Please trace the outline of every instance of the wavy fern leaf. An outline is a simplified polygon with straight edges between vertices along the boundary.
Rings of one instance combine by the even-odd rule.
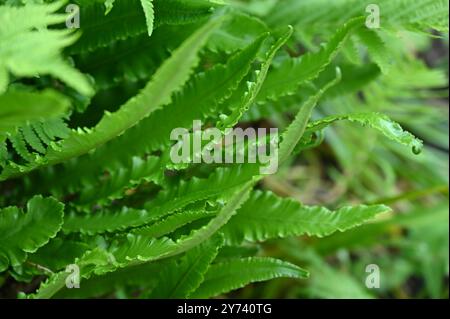
[[[343,207],[333,212],[324,207],[314,206],[305,206],[296,201],[289,199],[282,199],[271,193],[255,192],[230,221],[222,230],[228,243],[233,244],[240,244],[245,241],[255,242],[264,241],[269,239],[280,238],[303,235],[323,237],[338,231],[342,232],[354,227],[358,226],[372,219],[381,213],[388,212],[390,209],[384,205]]]
[[[152,298],[174,299],[187,298],[191,293],[197,289],[204,280],[204,276],[213,260],[216,258],[219,249],[223,243],[223,239],[219,236],[211,239],[187,252],[180,260],[174,260],[162,270],[159,276],[158,284],[153,288],[152,293],[147,297]]]
[[[291,155],[299,141],[300,141],[306,131],[307,125],[311,117],[313,109],[317,104],[320,99],[326,91],[340,82],[341,78],[341,72],[338,67],[336,70],[336,79],[330,82],[320,89],[316,94],[311,96],[302,106],[296,116],[294,120],[285,131],[282,136],[282,140],[280,144],[279,151],[279,156],[280,162],[284,162],[290,154]]]
[[[248,165],[237,165],[230,168],[219,168],[206,179],[200,179],[194,178],[187,182],[182,182],[175,187],[170,188],[160,193],[154,200],[149,202],[145,207],[150,213],[153,218],[161,218],[175,211],[184,207],[189,204],[197,202],[201,200],[212,199],[219,197],[251,180],[256,175],[257,167]]]
[[[95,273],[96,267],[114,267],[115,264],[114,257],[106,251],[98,248],[86,252],[80,257],[75,259],[74,264],[78,266],[80,270],[80,274],[83,279],[88,279]],[[25,296],[30,299],[49,299],[66,286],[67,277],[71,274],[65,271],[61,271],[50,276],[40,286],[36,292]]]
[[[305,279],[309,276],[308,272],[293,264],[272,258],[262,257],[251,257],[253,258],[234,259],[211,265],[205,276],[205,280],[195,292],[190,296],[193,298],[208,298],[217,296],[243,287],[251,283],[264,281],[276,278],[284,277],[289,278]]]
[[[67,233],[78,232],[85,234],[92,235],[101,233],[125,230],[128,228],[142,225],[142,220],[148,219],[148,212],[144,210],[131,209],[124,206],[121,211],[113,213],[108,211],[85,216],[73,214],[67,215],[64,220],[63,231]]]
[[[346,23],[344,26],[337,31],[327,44],[322,47],[318,53],[308,53],[298,58],[288,59],[276,67],[269,73],[266,81],[265,81],[258,98],[258,102],[263,102],[267,100],[275,100],[280,97],[294,93],[299,86],[307,81],[315,79],[333,60],[339,52],[349,36],[353,31],[363,26],[364,19],[360,18],[355,18]]]
[[[133,227],[137,227],[147,225],[183,208],[188,205],[207,199],[214,199],[236,188],[252,179],[256,174],[256,168],[244,166],[236,166],[232,168],[219,169],[214,173],[210,175],[208,179],[202,179],[194,178],[190,181],[181,183],[175,187],[171,187],[159,193],[157,197],[146,205],[144,210],[132,210],[125,208],[119,212],[114,212],[106,211],[101,213],[85,215],[78,215],[74,214],[67,217],[64,226],[64,230],[68,232],[80,232],[89,234],[93,234],[123,230]],[[181,217],[176,215],[167,221],[169,226],[180,223],[184,223],[185,216]],[[149,230],[142,229],[137,233],[152,233],[152,225]],[[156,226],[156,229],[162,225]]]
[[[16,207],[11,207],[0,209],[0,271],[4,271],[9,265],[16,266],[21,264],[26,259],[27,253],[33,253],[43,246],[58,233],[63,223],[64,205],[51,198],[44,198],[40,196],[35,196],[27,203],[27,212],[25,213]]]
[[[278,39],[268,52],[261,67],[255,73],[256,78],[253,82],[249,81],[245,83],[247,91],[243,93],[239,90],[237,90],[238,94],[233,96],[237,96],[238,102],[232,103],[229,107],[231,114],[223,119],[218,125],[221,129],[232,127],[236,124],[242,116],[250,107],[255,101],[265,82],[268,71],[273,59],[278,51],[288,40],[291,36],[293,31],[290,26],[287,31]],[[243,98],[239,97],[243,96]]]
[[[158,184],[163,178],[163,167],[159,158],[154,156],[150,156],[145,159],[141,159],[140,157],[133,157],[129,166],[124,166],[110,172],[109,176],[103,179],[99,182],[89,183],[85,183],[85,186],[81,190],[79,198],[74,204],[78,206],[87,206],[94,203],[98,205],[102,205],[107,204],[116,199],[122,198],[127,190],[139,185],[143,182],[153,182]]]
[[[370,29],[362,28],[357,31],[357,34],[361,42],[364,44],[368,51],[368,53],[374,62],[379,66],[383,73],[388,73],[392,66],[393,62],[389,54],[389,51],[386,46],[379,34],[375,31]]]
[[[410,133],[406,131],[398,124],[385,115],[378,113],[357,113],[355,114],[351,114],[331,116],[308,124],[307,130],[307,134],[319,130],[321,130],[335,122],[345,120],[357,123],[363,126],[367,126],[375,129],[388,138],[396,142],[409,147],[413,150],[414,153],[420,153],[423,147],[423,142]]]
[[[214,217],[218,213],[214,211],[192,210],[188,210],[177,213],[171,215],[166,218],[151,225],[138,228],[132,230],[132,234],[141,235],[148,237],[153,237],[157,238],[162,236],[167,235],[184,226],[194,222],[202,219]]]
[[[252,182],[241,185],[227,203],[209,223],[199,229],[193,231],[191,234],[183,236],[176,241],[166,238],[156,239],[143,236],[127,235],[127,241],[116,244],[110,251],[114,255],[118,267],[122,268],[170,257],[186,252],[209,239],[224,225],[225,225],[247,199],[253,183]],[[100,267],[95,270],[99,273],[113,271],[117,268],[106,267]]]

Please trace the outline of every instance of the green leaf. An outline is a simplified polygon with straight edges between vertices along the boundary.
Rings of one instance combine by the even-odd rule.
[[[0,31],[0,94],[5,91],[9,72],[18,77],[34,77],[40,75],[51,75],[61,80],[84,95],[93,95],[93,89],[85,76],[71,66],[61,55],[61,51],[66,47],[72,44],[77,40],[77,36],[73,34],[72,30],[51,29],[47,27],[66,21],[66,16],[55,13],[63,4],[62,0],[49,4],[42,4],[38,5],[30,4],[22,7],[0,6],[0,20],[2,24]]]
[[[206,225],[188,235],[182,237],[175,242],[168,238],[157,239],[129,234],[124,241],[117,241],[107,252],[99,248],[89,252],[74,263],[80,266],[82,278],[88,278],[93,274],[101,275],[116,271],[118,269],[142,264],[178,255],[188,251],[204,242],[213,236],[222,226],[226,224],[236,211],[248,198],[249,192],[254,183],[252,182],[239,187],[234,194],[235,194],[213,219]],[[68,273],[60,272],[51,276],[39,289],[36,294],[29,296],[29,298],[50,298],[63,288]]]
[[[0,96],[0,135],[6,133],[14,133],[17,128],[33,122],[63,115],[70,108],[70,102],[62,95],[52,90],[45,90],[41,92],[31,92],[11,91]]]
[[[222,195],[251,180],[255,173],[254,167],[236,165],[232,167],[219,168],[206,179],[202,179],[194,178],[187,182],[181,182],[175,187],[171,187],[159,194],[154,200],[149,202],[145,207],[150,213],[151,217],[155,219],[163,217],[186,206],[186,205],[200,201],[200,200],[213,199]]]
[[[313,122],[308,125],[306,132],[309,134],[315,131],[321,130],[337,121],[345,120],[373,128],[391,140],[411,148],[415,154],[421,153],[423,146],[423,142],[410,133],[406,131],[397,123],[393,121],[386,115],[378,113],[353,113],[355,114],[350,114],[331,116],[318,121]]]
[[[136,186],[140,185],[143,181],[148,182],[157,182],[163,173],[163,166],[160,158],[154,156],[150,156],[145,159],[136,156],[131,158],[130,164],[126,166],[122,166],[110,171],[109,177],[102,180],[89,183],[84,180],[84,185],[81,190],[80,197],[75,204],[82,206],[96,204],[101,205],[111,203],[112,200],[124,197],[125,189],[131,189]]]
[[[41,166],[55,164],[83,154],[98,147],[117,136],[136,124],[157,109],[171,102],[171,95],[185,83],[189,76],[192,68],[198,63],[198,53],[210,34],[219,26],[223,19],[219,18],[207,23],[182,44],[166,62],[162,65],[153,78],[141,92],[126,103],[116,113],[106,113],[100,122],[92,129],[71,131],[69,137],[60,142],[53,148],[49,149],[45,157],[40,158],[26,166],[18,168],[14,166],[5,168],[0,177],[1,180],[29,171]]]
[[[68,233],[79,232],[85,234],[92,235],[101,233],[118,231],[142,225],[142,220],[148,219],[148,212],[144,210],[132,209],[124,207],[118,212],[103,211],[103,212],[86,215],[81,215],[71,214],[65,217],[63,228],[64,233]]]
[[[150,38],[144,33],[126,40],[115,42],[109,46],[100,48],[92,52],[77,55],[74,57],[77,67],[84,72],[89,74],[94,77],[97,90],[103,90],[120,85],[123,81],[130,82],[136,82],[140,80],[148,81],[160,66],[180,44],[194,32],[198,28],[197,24],[192,24],[183,27],[163,26],[154,31]]]
[[[74,232],[80,232],[88,234],[94,234],[124,230],[128,228],[137,227],[147,225],[171,214],[183,208],[189,204],[195,203],[207,199],[214,199],[246,183],[255,175],[256,170],[245,166],[237,166],[230,168],[220,168],[207,179],[200,179],[194,178],[187,182],[183,182],[159,193],[157,197],[146,205],[144,210],[129,209],[125,207],[119,212],[104,211],[99,213],[84,215],[72,214],[65,218],[64,231],[69,233]],[[163,223],[164,227],[186,222],[187,215],[179,219],[175,216],[169,217],[166,221],[168,224]],[[144,228],[137,232],[147,234],[147,230],[151,234],[162,225],[153,225],[156,229],[155,230],[150,225],[148,229]]]
[[[70,54],[76,54],[92,52],[102,48],[107,47],[118,41],[122,41],[131,38],[136,37],[146,32],[151,35],[153,30],[163,25],[175,25],[191,23],[203,20],[212,14],[211,8],[218,5],[205,0],[114,0],[114,6],[110,8],[109,12],[105,16],[105,8],[103,3],[89,0],[75,0],[80,6],[80,18],[83,20],[80,24],[80,29],[82,33],[79,41],[69,48]]]
[[[219,123],[219,128],[226,128],[234,126],[255,101],[262,88],[272,61],[278,51],[288,40],[291,36],[293,31],[292,27],[289,26],[287,31],[275,42],[266,55],[261,67],[255,73],[255,81],[245,81],[246,90],[242,95],[240,90],[237,90],[237,101],[230,106],[232,113]],[[229,101],[225,102],[229,104]]]
[[[113,256],[101,248],[96,248],[85,253],[79,258],[76,258],[73,264],[78,266],[80,270],[81,280],[88,279],[95,273],[96,267],[114,267],[114,256]],[[70,273],[65,271],[61,271],[52,275],[40,285],[39,289],[33,294],[25,296],[30,299],[49,299],[66,286],[66,281]]]
[[[330,88],[337,84],[341,79],[341,72],[338,67],[336,70],[336,79],[330,82],[322,88],[314,95],[309,98],[302,106],[296,116],[294,120],[285,131],[282,136],[282,138],[279,149],[279,161],[284,162],[294,150],[296,146],[303,136],[307,127],[308,122],[311,117],[314,108],[322,96]]]
[[[118,179],[122,180],[126,187],[126,176],[131,175],[136,179],[137,172],[142,171],[135,163],[140,161],[134,157],[166,149],[174,142],[170,140],[170,133],[175,128],[191,126],[193,120],[205,120],[222,111],[222,104],[232,93],[250,69],[251,65],[255,60],[257,54],[267,35],[263,34],[246,48],[232,56],[225,65],[220,64],[203,73],[196,74],[189,83],[174,98],[172,103],[166,107],[155,112],[119,137],[100,148],[94,153],[80,158],[74,165],[70,164],[65,167],[65,174],[72,177],[54,183],[54,188],[61,188],[60,184],[70,184],[70,189],[81,188],[85,194],[82,198],[93,198],[90,194],[98,195],[98,177],[106,168],[110,170],[111,177],[104,181],[106,189],[111,189],[108,185],[115,184]],[[144,177],[160,173],[165,163],[161,162],[151,171],[146,171]],[[70,174],[75,171],[80,171],[84,174]],[[149,166],[154,162],[150,158],[145,163],[151,162]],[[185,116],[172,116],[179,113]],[[84,181],[80,187],[80,180]],[[118,153],[116,149],[123,150]]]
[[[43,246],[58,233],[63,223],[64,205],[51,198],[44,198],[40,196],[35,196],[27,203],[27,212],[25,213],[16,207],[8,207],[0,210],[0,271],[4,271],[9,265],[16,266],[21,264],[26,258],[26,253],[33,253]]]
[[[217,296],[243,287],[251,283],[264,281],[282,277],[304,279],[309,276],[308,272],[293,264],[272,258],[260,257],[251,257],[253,258],[235,259],[231,259],[227,261],[211,265],[205,276],[205,280],[201,285],[191,296],[193,298],[208,298]]]
[[[176,241],[166,238],[156,240],[145,236],[128,235],[127,241],[119,244],[112,248],[111,252],[115,257],[118,263],[119,267],[126,267],[160,259],[175,256],[185,252],[204,242],[216,233],[222,226],[226,224],[235,213],[238,208],[248,199],[249,193],[253,185],[253,181],[245,184],[237,188],[234,194],[219,212],[216,217],[212,219],[209,223],[197,230],[194,230],[191,234],[183,236]],[[111,271],[107,268],[99,271]]]
[[[387,74],[392,66],[393,62],[388,49],[380,36],[380,34],[373,30],[366,28],[358,29],[357,34],[360,40],[366,47],[369,55],[372,59],[380,68],[383,73]]]
[[[152,0],[141,0],[141,4],[143,8],[146,20],[147,28],[148,35],[151,36],[153,32],[154,18],[154,11],[153,7]]]
[[[258,99],[259,104],[268,100],[275,100],[281,97],[295,93],[298,87],[307,81],[313,80],[331,63],[345,43],[347,39],[353,31],[363,26],[363,18],[355,18],[348,22],[334,34],[327,44],[323,45],[318,52],[310,52],[298,58],[292,59],[290,58],[278,65],[268,74],[267,79],[261,89]]]
[[[324,207],[316,206],[305,206],[298,202],[291,199],[282,199],[273,194],[258,191],[253,193],[249,200],[239,209],[237,213],[222,230],[228,244],[240,244],[245,241],[256,242],[261,242],[270,239],[304,235],[321,237],[328,236],[336,232],[342,232],[363,224],[371,220],[381,213],[390,211],[390,208],[383,205],[375,205],[371,206],[359,205],[339,208],[335,211],[331,211]]]
[[[141,123],[93,154],[91,161],[98,162],[106,162],[119,156],[120,162],[126,162],[126,157],[140,155],[167,147],[173,143],[170,139],[170,133],[175,128],[192,126],[192,120],[203,120],[220,112],[220,103],[228,98],[250,69],[251,64],[255,61],[257,54],[268,34],[263,34],[243,50],[230,58],[225,65],[220,64],[203,73],[196,74],[180,93],[176,95],[171,104],[164,108],[155,112],[145,119]],[[125,151],[117,155],[117,147]],[[183,117],[172,115],[184,113]]]
[[[48,153],[46,159],[51,163],[56,163],[69,158],[81,155],[92,149],[97,147],[117,136],[136,124],[157,109],[171,102],[171,95],[183,85],[189,77],[192,68],[196,66],[199,60],[198,53],[201,48],[214,29],[218,27],[223,19],[218,18],[213,20],[206,24],[185,41],[161,67],[140,94],[132,98],[115,113],[107,113],[92,131],[82,131],[74,132],[66,139],[58,145],[59,149]]]
[[[218,213],[200,210],[187,210],[177,213],[173,214],[162,220],[155,223],[151,225],[138,228],[132,230],[132,234],[142,235],[148,237],[153,237],[157,238],[169,234],[182,227],[198,220],[213,217]]]
[[[153,288],[152,292],[149,296],[150,298],[175,299],[187,298],[194,291],[198,288],[204,279],[204,275],[207,271],[210,265],[217,255],[219,249],[223,243],[223,239],[219,236],[211,239],[187,252],[180,260],[174,260],[168,265],[166,265],[159,275],[159,280],[157,285]]]
[[[47,244],[41,248],[35,253],[29,256],[27,260],[29,262],[51,270],[55,272],[63,269],[70,264],[79,256],[83,255],[90,248],[87,242],[71,240],[67,238],[62,238],[58,237],[53,239]]]

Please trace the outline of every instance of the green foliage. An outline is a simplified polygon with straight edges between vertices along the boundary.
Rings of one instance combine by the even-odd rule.
[[[192,297],[199,298],[205,298],[211,296],[215,296],[243,287],[248,284],[254,282],[262,281],[274,278],[286,277],[291,278],[308,278],[308,272],[290,263],[271,258],[255,257],[243,259],[234,259],[218,263],[211,266],[205,276],[205,280]]]
[[[234,244],[240,244],[245,241],[263,241],[275,238],[283,238],[302,235],[325,237],[337,231],[342,232],[359,225],[381,213],[389,211],[389,208],[384,205],[343,207],[334,212],[322,207],[304,206],[297,202],[287,199],[277,198],[274,194],[267,193],[255,192],[254,194],[223,229],[227,241]]]
[[[27,212],[25,213],[16,207],[8,207],[1,210],[0,219],[1,240],[2,242],[1,251],[0,268],[3,272],[10,265],[15,266],[19,265],[26,260],[26,253],[34,253],[41,247],[48,243],[50,239],[56,236],[62,226],[63,220],[63,205],[54,199],[50,198],[45,199],[39,196],[31,198],[27,205]]]
[[[0,96],[0,102],[2,106],[0,110],[1,125],[0,128],[0,134],[4,135],[8,133],[12,134],[16,132],[16,129],[31,123],[48,118],[56,117],[64,114],[70,107],[70,102],[62,95],[50,90],[39,92],[25,92],[11,91]]]
[[[213,298],[264,281],[280,296],[285,289],[277,278],[291,278],[289,296],[373,298],[350,273],[340,272],[370,263],[370,255],[360,252],[361,247],[373,248],[379,237],[396,237],[385,244],[399,250],[408,277],[419,273],[427,280],[426,293],[439,298],[444,288],[441,279],[448,274],[448,256],[439,245],[448,233],[448,227],[433,227],[448,218],[448,205],[439,205],[448,195],[448,181],[440,172],[448,163],[448,145],[442,111],[431,104],[447,94],[436,88],[447,86],[446,74],[425,64],[398,42],[399,34],[416,43],[427,33],[448,31],[446,1],[378,1],[382,12],[381,29],[367,29],[364,0],[316,1],[278,0],[258,1],[180,0],[76,0],[81,18],[80,30],[66,28],[65,2],[0,0],[0,203],[4,208],[0,209],[0,293],[14,289],[7,282],[40,282],[39,288],[12,292],[26,298],[82,298],[105,297],[176,298]],[[282,133],[276,142],[279,171],[270,177],[261,173],[261,164],[243,163],[225,164],[173,163],[170,158],[173,129],[190,127],[198,119],[208,127],[219,127],[222,139],[229,128],[240,127],[277,127]],[[426,218],[416,212],[402,216],[399,212],[410,209],[424,193],[439,211]],[[81,289],[66,288],[67,265],[79,266]],[[392,236],[392,227],[407,230],[408,237]],[[350,252],[359,255],[356,263],[341,258]],[[389,268],[389,257],[379,259]],[[338,260],[338,268],[328,262]],[[426,231],[426,244],[420,241]],[[421,254],[412,248],[420,245]]]
[[[0,31],[0,93],[7,91],[9,72],[18,77],[33,76],[49,74],[63,81],[83,94],[88,95],[93,93],[92,89],[85,76],[70,65],[60,54],[62,49],[76,42],[77,36],[69,30],[62,30],[46,29],[50,26],[65,21],[65,16],[55,12],[62,6],[62,2],[56,2],[50,5],[30,5],[15,8],[4,6],[0,6],[0,17],[2,24]],[[46,45],[39,45],[39,43],[46,43]]]

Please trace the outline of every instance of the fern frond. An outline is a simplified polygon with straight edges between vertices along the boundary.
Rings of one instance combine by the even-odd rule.
[[[284,162],[292,153],[296,146],[303,136],[305,132],[309,120],[310,120],[313,110],[322,96],[331,88],[341,81],[341,72],[338,67],[336,70],[336,78],[328,83],[323,87],[316,93],[306,100],[300,109],[296,116],[294,120],[285,131],[282,136],[282,140],[280,144],[279,151],[279,158],[280,162]]]
[[[152,290],[151,294],[148,295],[149,298],[162,298],[167,299],[186,298],[202,284],[204,277],[210,265],[216,257],[220,248],[224,241],[219,235],[194,248],[189,251],[179,260],[174,260],[161,271],[157,285]]]
[[[0,6],[0,19],[2,23],[0,30],[0,93],[4,92],[7,88],[9,73],[19,77],[45,75],[51,75],[61,80],[84,95],[92,95],[93,91],[87,78],[65,61],[61,55],[62,49],[74,43],[78,37],[69,30],[46,29],[51,26],[65,21],[65,15],[54,13],[64,4],[58,1],[52,4],[29,5],[21,7],[14,7],[4,5]]]
[[[304,235],[323,237],[338,231],[342,232],[354,227],[358,226],[372,219],[381,213],[388,212],[390,209],[384,205],[343,207],[333,212],[324,207],[312,206],[306,206],[290,199],[282,199],[273,194],[258,191],[253,193],[250,198],[230,221],[222,230],[228,244],[240,244],[246,241],[255,242],[264,241],[270,239]]]
[[[163,25],[173,25],[190,23],[202,20],[211,15],[212,9],[216,5],[206,0],[154,0],[150,3],[149,0],[116,0],[110,12],[106,15],[104,5],[94,1],[80,5],[80,17],[83,17],[83,23],[80,24],[82,34],[78,42],[69,48],[69,53],[74,54],[91,52],[103,47],[107,47],[117,41],[126,39],[140,35],[147,32],[147,36],[152,34],[153,30]]]
[[[70,130],[62,118],[58,117],[51,118],[41,122],[39,121],[26,125],[22,126],[16,130],[16,132],[7,134],[13,148],[18,155],[27,162],[35,161],[41,154],[45,154],[52,142],[56,142],[59,138],[63,138],[67,137]],[[0,166],[6,166],[6,164],[0,161]],[[4,141],[3,141],[4,149],[8,150]],[[32,117],[32,112],[28,116]],[[9,165],[14,165],[10,161]],[[20,102],[20,98],[19,100],[16,102]]]
[[[178,213],[175,213],[151,225],[138,228],[134,229],[131,231],[133,234],[146,236],[147,237],[153,237],[157,238],[171,233],[184,226],[194,222],[200,220],[213,217],[218,213],[214,211],[196,210],[185,210]]]
[[[5,167],[0,178],[3,180],[12,176],[33,170],[41,166],[59,163],[65,160],[82,155],[114,138],[136,124],[155,110],[170,102],[172,93],[177,90],[187,79],[193,66],[198,63],[198,52],[212,31],[221,23],[221,18],[208,23],[191,36],[161,67],[155,75],[154,80],[149,82],[139,95],[131,99],[115,113],[106,113],[100,122],[92,129],[84,130],[80,128],[71,132],[69,137],[58,143],[56,147],[49,149],[45,156],[19,169],[12,166]]]
[[[145,207],[151,214],[152,218],[161,218],[175,211],[184,207],[189,204],[197,202],[201,200],[212,199],[219,197],[222,195],[226,196],[228,192],[251,180],[258,173],[258,166],[254,165],[236,165],[230,168],[219,168],[206,179],[202,179],[194,178],[187,182],[182,182],[175,187],[162,191],[154,200],[149,202]]]
[[[251,180],[253,176],[257,175],[258,166],[237,165],[231,168],[220,168],[206,179],[202,179],[194,178],[187,182],[183,182],[176,186],[162,191],[157,195],[155,199],[149,202],[145,206],[145,210],[130,210],[126,208],[120,212],[106,212],[89,215],[72,215],[66,219],[64,230],[68,232],[79,232],[92,234],[122,230],[132,227],[137,227],[146,225],[157,220],[165,217],[183,208],[188,205],[207,199],[215,199],[233,190]],[[170,219],[168,219],[169,225],[181,223],[185,223],[186,216],[181,217],[175,215]],[[152,225],[151,228],[139,230],[138,233],[143,233],[152,232]]]
[[[118,264],[120,268],[144,263],[174,256],[181,254],[204,242],[216,233],[221,227],[225,225],[247,199],[254,182],[248,182],[238,188],[234,194],[216,216],[212,219],[204,226],[187,235],[182,236],[178,240],[174,241],[168,238],[155,239],[142,236],[129,235],[126,242],[119,243],[110,250]],[[105,268],[99,268],[98,271],[112,271],[109,267]]]
[[[227,116],[218,123],[218,127],[222,129],[232,127],[237,123],[245,112],[247,112],[251,105],[255,102],[258,95],[265,82],[268,71],[273,59],[278,51],[288,40],[291,36],[293,31],[291,27],[278,39],[268,52],[260,69],[255,71],[255,81],[246,81],[246,90],[243,94],[239,89],[237,96],[238,102],[232,103],[229,107],[231,114]],[[238,99],[243,96],[241,100]]]
[[[146,153],[150,153],[159,149],[167,147],[173,143],[169,138],[172,130],[178,127],[189,127],[194,119],[204,120],[208,117],[216,114],[222,110],[216,109],[219,104],[226,99],[237,86],[250,69],[251,63],[255,61],[258,52],[267,35],[262,35],[256,41],[251,44],[241,52],[232,57],[226,65],[218,65],[210,70],[195,77],[185,89],[174,97],[173,103],[166,108],[155,113],[135,128],[126,133],[124,136],[112,142],[108,147],[108,153],[100,154],[104,150],[99,150],[99,154],[94,154],[94,158],[110,158],[111,152],[118,148],[122,148],[131,151],[130,154],[139,155]],[[183,117],[173,116],[173,114],[182,114],[183,112],[187,115]],[[129,141],[134,141],[133,145],[130,145]]]
[[[35,196],[27,203],[27,212],[25,213],[16,207],[11,207],[0,209],[0,271],[7,269],[9,265],[16,266],[20,265],[26,258],[28,253],[33,253],[43,246],[58,233],[63,223],[64,205],[51,198],[44,198],[40,196]]]
[[[262,257],[251,257],[253,258],[233,259],[215,264],[211,265],[205,276],[205,280],[195,292],[190,296],[193,298],[208,298],[217,296],[243,287],[251,283],[264,281],[281,277],[303,279],[308,278],[309,274],[308,272],[293,264],[272,258]]]
[[[364,126],[368,126],[375,129],[388,138],[396,142],[409,147],[413,150],[414,153],[420,153],[423,147],[423,142],[410,133],[406,131],[398,124],[385,115],[378,113],[358,113],[354,114],[331,116],[327,118],[308,124],[307,133],[305,134],[309,134],[314,131],[321,130],[337,121],[346,120],[360,124]]]
[[[383,73],[388,73],[393,63],[392,59],[389,54],[389,51],[386,46],[379,34],[376,31],[365,28],[362,28],[357,31],[357,34],[361,42],[364,44],[368,51],[368,53],[374,62],[378,64]]]
[[[100,48],[93,52],[79,54],[74,56],[77,67],[82,71],[93,76],[95,80],[96,88],[103,90],[116,86],[123,81],[130,82],[136,82],[142,80],[148,81],[150,77],[170,55],[187,37],[195,31],[197,24],[192,24],[181,27],[167,26],[163,26],[154,31],[151,38],[144,34],[122,41],[118,41],[106,47]]]
[[[307,81],[314,80],[333,60],[340,50],[351,33],[355,30],[363,26],[363,18],[356,18],[346,23],[343,27],[339,29],[326,45],[321,48],[319,52],[315,53],[308,53],[298,58],[290,59],[286,60],[269,73],[266,81],[265,81],[257,101],[261,103],[267,100],[275,100],[280,97],[294,93],[299,86]]]
[[[253,43],[241,52],[232,57],[226,65],[219,65],[194,77],[190,83],[178,94],[174,97],[174,101],[166,107],[156,111],[136,126],[127,131],[121,136],[100,148],[93,154],[82,158],[74,165],[68,165],[66,172],[81,170],[89,181],[83,184],[92,185],[97,184],[97,177],[105,167],[111,170],[113,175],[124,167],[129,166],[130,158],[166,149],[173,143],[170,139],[170,133],[174,128],[191,126],[193,120],[198,119],[204,120],[220,112],[220,102],[225,100],[229,96],[249,70],[252,63],[256,58],[257,53],[266,37],[264,34]],[[60,182],[65,183],[70,182],[75,188],[80,181],[79,175]],[[186,114],[183,118],[172,114]],[[123,150],[118,154],[117,149]]]
[[[151,36],[153,32],[154,22],[154,10],[152,0],[141,0],[141,4],[143,8],[146,21],[147,28],[147,32],[149,36]]]
[[[0,96],[0,135],[8,133],[14,134],[17,128],[39,121],[63,115],[69,109],[70,103],[64,96],[52,90],[47,90],[40,92],[28,92],[10,91]]]
[[[137,186],[144,182],[153,182],[160,185],[164,173],[161,161],[158,157],[150,156],[144,160],[139,157],[133,157],[129,166],[120,167],[110,172],[107,177],[97,182],[91,183],[84,181],[84,186],[81,190],[78,200],[73,204],[83,206],[93,204],[102,205],[107,204],[116,199],[122,198],[126,190]]]
[[[88,279],[95,274],[96,267],[114,267],[115,265],[114,256],[104,250],[99,248],[95,248],[86,252],[80,257],[75,259],[74,263],[79,267],[83,279]],[[66,286],[66,280],[69,275],[69,273],[65,271],[61,271],[54,274],[47,278],[47,280],[43,282],[35,293],[26,295],[27,298],[32,299],[49,299]]]
[[[147,211],[127,208],[128,207],[123,207],[120,212],[113,213],[108,211],[99,213],[82,216],[82,215],[71,214],[66,216],[64,221],[63,230],[66,233],[81,232],[79,233],[91,235],[102,233],[118,231],[142,225],[142,220],[147,220],[149,215]]]

